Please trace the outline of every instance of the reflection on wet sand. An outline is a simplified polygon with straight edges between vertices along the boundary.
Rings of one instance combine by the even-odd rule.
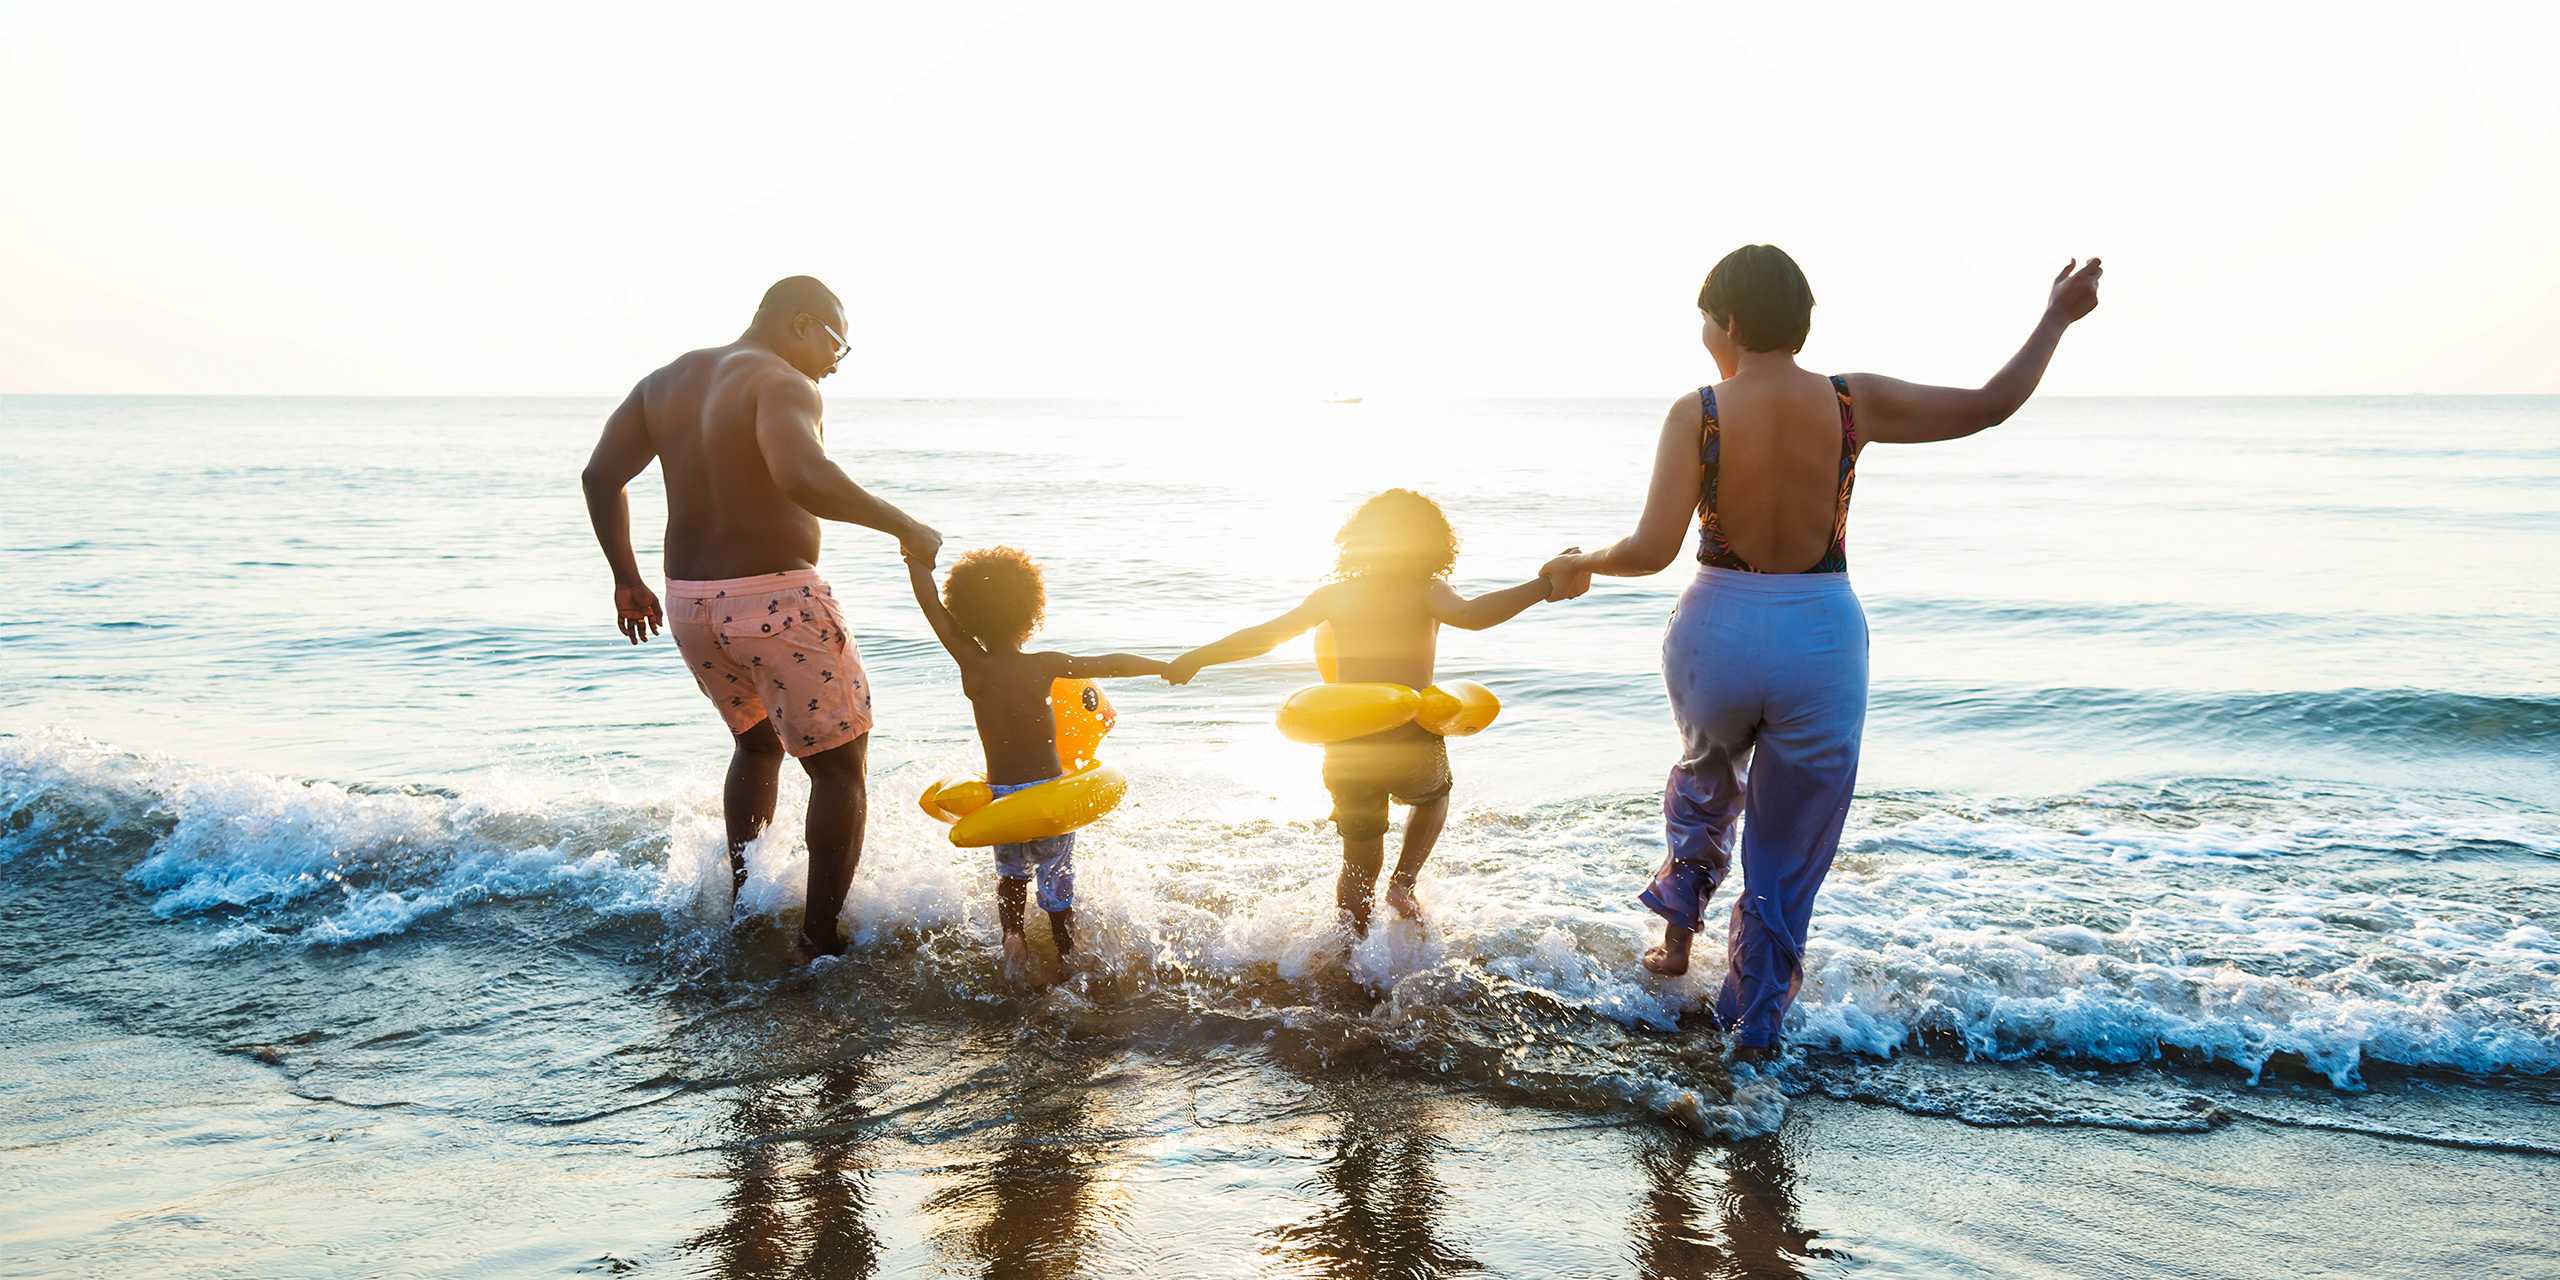
[[[1112,1132],[1110,1108],[1096,1109],[1097,1098],[1115,1082],[1096,1075],[1105,1057],[1088,1052],[1057,1060],[1037,1052],[1018,1054],[998,1068],[1016,1079],[974,1089],[937,1118],[937,1125],[961,1131],[1001,1129],[1001,1137],[991,1143],[973,1143],[967,1155],[935,1171],[945,1185],[920,1206],[930,1221],[934,1249],[953,1273],[1036,1280],[1087,1274],[1086,1249],[1121,1219],[1121,1204],[1103,1186],[1118,1168],[1122,1133]]]
[[[862,1277],[915,1274],[1051,1279],[1107,1272],[1149,1276],[1247,1272],[1304,1277],[1453,1277],[1465,1274],[1634,1274],[1651,1280],[1802,1275],[1848,1261],[1801,1224],[1790,1152],[1776,1137],[1723,1145],[1659,1122],[1549,1112],[1552,1124],[1526,1131],[1502,1104],[1437,1084],[1244,1052],[1195,1053],[1132,1045],[1124,1029],[1087,1039],[1029,1034],[1008,1018],[993,1018],[917,1042],[877,1043],[815,1069],[738,1087],[715,1152],[726,1184],[716,1223],[684,1244],[688,1272],[723,1277]]]
[[[722,1200],[724,1219],[686,1244],[684,1252],[708,1255],[710,1276],[737,1278],[799,1276],[854,1280],[875,1274],[881,1243],[866,1221],[869,1166],[862,1159],[861,1115],[853,1102],[870,1088],[867,1064],[842,1065],[814,1075],[770,1082],[750,1091],[739,1104],[725,1161],[731,1187]]]
[[[1326,1101],[1338,1127],[1324,1145],[1327,1152],[1305,1189],[1322,1193],[1327,1202],[1307,1218],[1270,1230],[1267,1238],[1300,1264],[1295,1274],[1332,1277],[1426,1277],[1485,1270],[1483,1265],[1443,1240],[1441,1221],[1448,1199],[1434,1165],[1450,1151],[1433,1122],[1440,1098],[1343,1090]]]
[[[1804,1261],[1841,1259],[1845,1256],[1810,1243],[1820,1233],[1800,1226],[1794,1192],[1795,1175],[1778,1134],[1748,1139],[1728,1147],[1713,1146],[1683,1132],[1659,1127],[1633,1129],[1636,1158],[1649,1183],[1641,1210],[1631,1225],[1637,1274],[1645,1280],[1689,1280],[1700,1277],[1800,1277]],[[1702,1185],[1696,1167],[1705,1156],[1713,1173],[1715,1152],[1722,1152],[1722,1186]],[[1714,1201],[1713,1222],[1703,1201]]]

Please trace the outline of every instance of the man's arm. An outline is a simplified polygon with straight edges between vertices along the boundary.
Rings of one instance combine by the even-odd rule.
[[[592,527],[614,575],[617,628],[635,645],[662,630],[663,612],[660,602],[643,579],[632,544],[627,484],[654,460],[654,447],[647,432],[640,387],[636,387],[610,415],[581,478]]]
[[[860,487],[826,454],[822,438],[820,397],[814,384],[801,377],[774,374],[757,391],[756,440],[776,486],[795,503],[820,518],[864,526],[890,534],[907,550],[925,555],[929,567],[941,544],[939,533]]]
[[[1162,675],[1170,684],[1186,684],[1201,668],[1263,655],[1279,644],[1327,620],[1336,587],[1332,584],[1316,588],[1298,607],[1267,622],[1244,629],[1175,658]]]
[[[910,547],[903,548],[909,570],[912,588],[918,604],[940,642],[957,663],[967,670],[973,661],[983,659],[986,653],[976,642],[961,632],[938,596],[933,579],[934,561],[929,557],[920,555]]]
[[[1431,616],[1444,624],[1472,631],[1486,629],[1509,620],[1530,606],[1550,598],[1549,581],[1541,577],[1517,585],[1470,599],[1461,597],[1444,582],[1434,580],[1426,590],[1425,602]]]
[[[1084,679],[1122,678],[1165,674],[1171,666],[1167,662],[1127,653],[1087,656],[1070,655],[1062,652],[1045,652],[1035,655],[1051,678]]]

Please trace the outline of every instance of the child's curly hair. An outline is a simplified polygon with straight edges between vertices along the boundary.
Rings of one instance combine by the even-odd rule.
[[[1453,569],[1460,541],[1440,506],[1432,498],[1410,489],[1394,488],[1369,498],[1341,527],[1334,538],[1339,551],[1332,577],[1339,582],[1367,576],[1443,578]]]
[[[1045,612],[1045,590],[1041,569],[1024,551],[1007,545],[964,552],[954,563],[945,580],[942,601],[961,630],[983,646],[1005,643],[1020,645],[1038,629]]]

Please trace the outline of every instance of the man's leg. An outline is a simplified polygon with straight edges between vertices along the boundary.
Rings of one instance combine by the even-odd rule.
[[[744,849],[770,826],[777,805],[779,772],[785,753],[770,717],[735,735],[735,748],[725,781],[723,798],[729,862],[733,881],[733,905],[747,878]]]
[[[1451,799],[1445,794],[1411,809],[1404,834],[1399,859],[1385,894],[1388,904],[1402,918],[1419,920],[1422,912],[1414,888],[1419,872],[1430,855],[1443,828]]]
[[[842,954],[845,944],[837,922],[859,859],[867,810],[866,763],[867,733],[837,747],[800,759],[811,783],[806,830],[808,862],[805,918],[801,937],[806,958]]]

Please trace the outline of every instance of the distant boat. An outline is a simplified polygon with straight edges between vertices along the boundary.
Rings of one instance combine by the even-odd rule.
[[[1350,398],[1326,399],[1321,403],[1334,404],[1358,404],[1362,402],[1363,397],[1348,397]]]

